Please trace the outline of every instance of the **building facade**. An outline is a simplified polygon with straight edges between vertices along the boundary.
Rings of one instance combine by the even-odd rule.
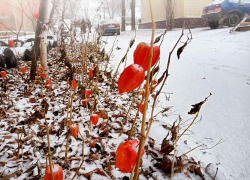
[[[207,26],[207,22],[201,19],[202,12],[203,8],[213,1],[214,0],[172,0],[174,10],[175,14],[174,27],[180,27],[180,26],[184,20],[184,19],[187,21],[192,22],[194,23],[190,25],[194,27],[198,26],[197,27]],[[167,4],[167,0],[152,0],[152,6],[154,17],[154,21],[155,19],[158,28],[165,28],[166,26],[166,16]],[[151,20],[150,13],[150,9],[148,0],[141,0],[141,23],[140,28],[147,28],[150,26]]]
[[[34,14],[39,12],[40,0],[0,0],[0,31],[20,31],[29,32],[34,32],[36,23],[36,19],[34,18]]]

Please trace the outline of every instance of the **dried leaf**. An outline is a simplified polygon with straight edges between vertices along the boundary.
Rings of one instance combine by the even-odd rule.
[[[103,172],[98,168],[94,169],[94,170],[87,173],[84,173],[82,174],[85,178],[90,179],[93,173],[94,173],[98,174],[102,176],[106,176],[104,172]]]
[[[1,161],[0,162],[0,166],[4,167],[7,162]]]
[[[45,113],[46,115],[49,107],[49,104],[47,103],[45,99],[43,99],[43,101],[41,103],[42,108],[45,110]]]
[[[131,49],[134,44],[135,42],[135,39],[132,39],[130,42],[129,46]]]
[[[196,167],[195,170],[196,175],[197,174],[204,179],[204,176],[201,171],[200,167]]]
[[[171,172],[172,162],[168,157],[169,156],[164,156],[161,163],[162,163],[162,167],[161,167],[164,172],[169,173]]]
[[[22,141],[28,141],[29,140],[34,136],[35,132],[36,131],[32,131],[30,135],[25,137],[25,139],[24,137]]]
[[[158,43],[161,39],[162,35],[162,34],[156,38],[154,42],[154,44]]]
[[[194,173],[195,169],[196,166],[194,165],[192,165],[188,167],[188,170],[192,173]]]
[[[187,46],[187,42],[185,42],[183,46],[181,46],[177,51],[177,55],[179,60],[180,59],[180,55],[181,55],[185,47]]]
[[[108,132],[108,128],[105,128],[102,132],[101,131],[99,135],[102,137],[106,135],[108,135],[109,131]]]
[[[105,110],[101,110],[98,112],[95,113],[98,114],[99,118],[108,119],[108,115],[106,111]]]
[[[174,146],[171,141],[166,139],[167,138],[164,138],[161,145],[161,151],[160,152],[166,155],[167,155],[174,150]]]
[[[89,158],[93,160],[98,160],[99,158],[98,154],[89,154]]]
[[[96,144],[96,140],[87,140],[86,143],[89,144],[89,147],[94,148],[95,148]]]
[[[151,157],[157,158],[158,156],[158,154],[151,150],[147,151],[153,156]]]
[[[194,114],[198,113],[200,109],[204,102],[205,101],[202,101],[198,103],[194,105],[193,104],[191,110],[187,113],[189,114]]]
[[[37,164],[33,164],[23,173],[28,173],[37,167]]]
[[[34,98],[30,98],[29,101],[31,103],[35,103],[36,101],[36,99]]]

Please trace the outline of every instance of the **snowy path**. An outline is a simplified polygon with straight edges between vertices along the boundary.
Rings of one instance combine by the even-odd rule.
[[[190,105],[202,101],[210,92],[213,94],[202,108],[200,116],[203,118],[197,124],[193,125],[187,135],[183,136],[178,151],[179,155],[199,145],[204,144],[208,148],[213,146],[222,139],[225,141],[211,149],[203,150],[198,149],[190,153],[189,156],[201,161],[205,164],[212,163],[216,164],[229,180],[246,180],[250,179],[249,161],[250,153],[250,122],[250,85],[250,32],[237,32],[234,34],[229,34],[229,28],[224,28],[216,30],[211,30],[207,28],[203,29],[192,29],[193,41],[185,48],[180,60],[177,60],[176,52],[174,52],[170,67],[170,76],[164,89],[164,92],[173,93],[168,102],[162,95],[161,102],[158,106],[158,111],[162,107],[173,106],[172,115],[168,118],[170,122],[177,119],[178,115],[182,115],[183,121],[194,117],[187,114],[191,107]],[[181,29],[166,33],[165,40],[161,48],[161,73],[166,67],[168,54],[181,33]],[[117,37],[118,42],[117,46],[121,47],[121,50],[114,50],[113,63],[115,68],[124,55],[128,46],[129,42],[135,34],[131,32],[126,32]],[[146,42],[150,42],[150,36],[151,32],[146,30],[138,30],[135,44],[129,53],[127,65],[133,63],[133,52],[137,44],[142,41]],[[167,124],[166,118],[158,118],[159,122],[155,123],[150,135],[155,138],[158,147],[166,133],[165,129],[159,130],[159,124]],[[106,52],[110,49],[115,38],[114,36],[103,37],[103,41],[107,38],[108,43],[106,47]],[[156,30],[156,37],[164,31]],[[187,144],[183,143],[187,139]]]

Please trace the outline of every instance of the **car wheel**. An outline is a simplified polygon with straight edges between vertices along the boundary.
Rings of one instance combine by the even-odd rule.
[[[239,15],[235,14],[230,14],[228,18],[228,20],[227,24],[229,27],[233,27],[237,25],[240,21],[240,19]]]
[[[217,22],[209,22],[209,27],[212,29],[217,29],[219,27],[219,23]]]
[[[120,35],[120,31],[119,32],[118,30],[117,35]]]

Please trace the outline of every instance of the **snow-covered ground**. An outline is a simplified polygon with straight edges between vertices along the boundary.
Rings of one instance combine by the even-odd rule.
[[[160,143],[167,133],[167,131],[159,125],[171,123],[181,116],[186,125],[192,121],[193,116],[187,114],[193,104],[200,102],[211,93],[213,94],[203,106],[199,117],[196,122],[186,134],[181,139],[178,145],[178,156],[199,145],[205,144],[187,155],[205,164],[213,163],[218,167],[221,174],[224,173],[227,179],[236,180],[250,180],[249,160],[250,154],[250,123],[249,125],[250,116],[250,32],[237,32],[229,34],[230,28],[224,28],[213,30],[206,28],[192,29],[193,38],[192,42],[185,48],[181,56],[180,60],[177,59],[176,50],[173,54],[170,67],[170,75],[165,86],[163,91],[167,93],[172,93],[168,102],[164,95],[160,97],[161,101],[157,105],[156,113],[168,106],[173,106],[171,113],[168,118],[164,118],[158,117],[151,130],[150,136],[156,139],[156,146],[160,147]],[[161,52],[160,75],[166,68],[169,53],[172,48],[181,34],[181,30],[175,30],[167,33],[161,48]],[[112,64],[115,68],[125,53],[130,41],[134,36],[134,32],[123,32],[117,38],[118,41],[114,49],[112,59]],[[133,63],[133,52],[139,42],[150,42],[151,34],[151,30],[138,30],[135,44],[128,54],[127,66]],[[104,36],[103,40],[107,39],[106,52],[111,49],[115,36]],[[159,36],[164,30],[157,30],[155,37]],[[117,46],[121,47],[121,51],[116,49]],[[185,31],[184,40],[188,31]],[[216,145],[219,141],[224,143]],[[121,70],[125,67],[122,63]],[[187,143],[184,143],[185,139]]]

